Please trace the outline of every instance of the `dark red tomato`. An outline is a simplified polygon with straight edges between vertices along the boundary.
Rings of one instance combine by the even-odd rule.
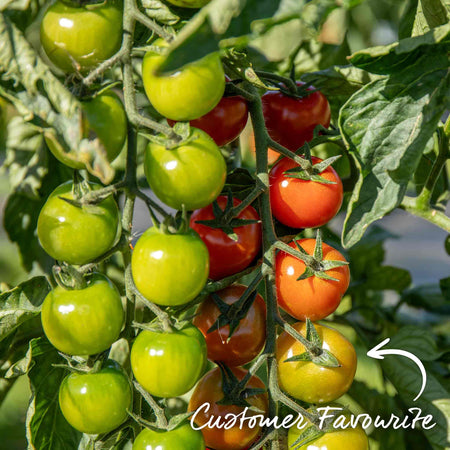
[[[319,227],[330,221],[337,213],[342,205],[343,197],[343,187],[340,178],[334,169],[330,166],[320,173],[321,177],[336,184],[327,184],[314,181],[304,180],[287,176],[284,171],[300,166],[289,158],[282,158],[272,169],[270,173],[270,196],[273,215],[282,223],[293,228],[302,228]],[[323,160],[312,156],[312,163],[317,164]]]
[[[313,138],[313,131],[318,124],[328,127],[330,123],[331,114],[329,104],[325,96],[319,91],[314,92],[307,96],[300,99],[286,95],[279,91],[268,91],[262,96],[263,110],[266,125],[268,132],[272,139],[294,152],[295,151]],[[297,82],[298,87],[305,84],[301,82]],[[308,90],[314,90],[311,86]]]
[[[261,227],[260,223],[250,224],[238,227],[233,230],[237,236],[237,241],[233,240],[222,230],[218,228],[211,228],[196,221],[210,220],[214,219],[212,204],[194,211],[190,220],[190,227],[198,233],[203,241],[207,246],[210,258],[210,268],[209,277],[214,281],[239,272],[249,266],[259,252],[261,247]],[[260,220],[256,211],[252,206],[247,206],[238,216],[239,219],[251,220]],[[222,210],[226,208],[227,197],[223,196],[219,196],[216,201]],[[241,201],[237,199],[233,199],[233,206],[239,205]]]
[[[223,326],[209,333],[208,330],[213,326],[220,314],[220,312],[212,296],[209,296],[199,307],[196,315],[193,320],[194,325],[202,332],[205,338],[208,352],[208,358],[212,361],[219,361],[223,362],[229,366],[241,366],[253,360],[260,352],[264,346],[266,335],[266,307],[263,299],[258,293],[244,318],[240,320],[239,324],[229,339],[229,325]],[[239,285],[232,285],[216,293],[226,305],[231,305],[237,302],[245,292],[247,286]]]
[[[205,115],[197,119],[190,121],[191,126],[202,130],[212,137],[218,146],[224,146],[237,138],[244,129],[248,119],[248,109],[246,100],[239,96],[233,96],[231,97],[223,97],[215,108]],[[168,119],[168,123],[172,126],[177,122]]]

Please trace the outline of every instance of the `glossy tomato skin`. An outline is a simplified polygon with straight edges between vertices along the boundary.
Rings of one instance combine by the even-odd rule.
[[[196,232],[192,230],[182,234],[165,234],[156,228],[149,228],[139,239],[134,248],[131,264],[134,283],[141,294],[149,300],[160,305],[169,306],[174,306],[187,303],[198,295],[206,283],[209,270],[209,258],[207,248]]]
[[[168,0],[168,2],[176,6],[188,8],[200,8],[204,6],[210,2],[212,0]]]
[[[74,372],[67,376],[60,385],[59,394],[59,402],[62,413],[71,426],[80,431],[87,434],[94,434],[107,433],[122,424],[128,418],[127,409],[131,408],[132,394],[131,386],[127,377],[114,361],[108,361],[105,367],[98,372],[82,374]]]
[[[250,265],[260,251],[261,247],[261,223],[255,223],[238,227],[233,230],[237,236],[237,242],[228,236],[224,231],[219,228],[211,228],[196,221],[210,220],[214,220],[213,206],[211,204],[203,208],[194,211],[190,220],[190,227],[198,233],[208,249],[210,260],[210,266],[209,279],[218,280],[230,275],[240,272]],[[248,206],[237,216],[240,219],[260,221],[259,215],[252,206]],[[224,210],[227,203],[227,197],[223,196],[219,196],[216,200],[220,208]],[[238,205],[242,202],[237,199],[233,199],[233,207]]]
[[[229,366],[241,366],[253,360],[261,351],[265,344],[266,334],[265,328],[266,324],[266,307],[263,299],[258,293],[253,303],[246,315],[240,322],[229,340],[229,325],[221,327],[208,334],[208,331],[216,321],[220,314],[219,309],[210,295],[199,307],[197,313],[193,320],[194,325],[198,327],[205,337],[208,351],[208,358],[212,361],[220,361]],[[226,305],[231,305],[238,301],[246,290],[246,286],[240,285],[232,285],[216,293]]]
[[[55,287],[46,297],[42,307],[41,318],[44,331],[50,342],[60,351],[70,355],[92,355],[108,349],[118,338],[123,325],[124,313],[120,295],[117,289],[108,278],[103,275],[96,273],[87,278],[87,286],[83,289],[75,289],[67,290],[59,286]]]
[[[355,428],[348,428],[344,430],[340,429],[335,431],[325,433],[324,435],[310,443],[297,448],[300,450],[341,450],[345,449],[358,450],[369,450],[369,444],[367,435],[361,427]],[[288,448],[293,448],[295,442],[305,430],[299,430],[295,425],[288,430]]]
[[[226,163],[219,149],[212,139],[203,131],[196,129],[192,129],[192,141],[169,150],[162,145],[151,142],[148,145],[145,153],[144,168],[147,179],[152,189],[159,199],[169,206],[181,211],[183,204],[188,211],[203,207],[213,202],[220,193],[224,185],[226,177]]]
[[[329,104],[325,96],[319,91],[314,92],[300,99],[288,96],[279,91],[268,91],[262,96],[263,112],[268,132],[272,139],[292,151],[299,149],[305,142],[309,142],[313,137],[313,131],[317,125],[323,125],[326,129],[330,123],[331,113]],[[298,87],[305,83],[297,82]]]
[[[314,276],[302,280],[296,281],[304,272],[305,264],[295,257],[283,252],[279,252],[276,257],[276,281],[278,305],[296,319],[303,320],[310,319],[314,321],[321,320],[334,312],[339,305],[342,297],[349,286],[350,274],[348,266],[342,266],[326,271],[328,275],[340,281],[327,280]],[[327,244],[323,243],[323,260],[331,260],[346,261],[342,254]],[[298,243],[308,254],[313,255],[316,239],[299,239]],[[291,242],[289,246],[296,249],[295,243]]]
[[[248,108],[246,100],[239,96],[233,96],[229,97],[223,97],[217,105],[209,112],[205,115],[197,119],[190,121],[191,126],[205,131],[215,142],[219,147],[224,146],[235,140],[245,128],[248,118]],[[176,121],[168,120],[169,125],[173,126]]]
[[[205,340],[201,332],[195,326],[189,326],[180,330],[169,333],[165,332],[145,330],[141,331],[134,343],[131,352],[131,366],[136,379],[149,393],[155,396],[167,398],[180,396],[189,391],[197,381],[202,373],[205,366],[207,353]]]
[[[60,198],[73,199],[72,189],[73,185],[70,181],[56,188],[50,195],[40,212],[37,227],[37,234],[42,247],[52,258],[72,264],[78,265],[87,263],[102,255],[114,245],[120,230],[119,211],[115,200],[110,196],[94,207],[89,205],[80,207],[72,205]],[[91,189],[100,189],[100,185],[90,183]]]
[[[165,59],[166,55],[150,51],[144,56],[142,68],[142,77],[146,94],[153,107],[162,115],[169,119],[177,121],[188,121],[199,118],[213,109],[219,102],[223,95],[225,87],[225,77],[221,61],[218,53],[212,53],[194,62],[189,64],[170,74],[158,74],[157,71]],[[152,44],[160,47],[163,53],[168,44],[159,39]]]
[[[84,130],[83,134],[85,138],[89,137],[92,130],[104,146],[106,153],[107,159],[110,163],[116,158],[124,146],[127,130],[126,114],[122,103],[118,96],[110,90],[97,96],[89,100],[81,101],[81,104],[84,115]],[[57,142],[47,138],[45,138],[48,147],[54,156],[61,162],[69,167],[80,170],[86,168],[84,163],[70,158]]]
[[[145,429],[140,432],[136,438],[133,445],[133,450],[185,450],[205,450],[204,440],[201,432],[192,428],[188,422],[170,431]]]
[[[118,0],[108,0],[104,3],[84,5],[73,5],[63,1],[59,0],[49,7],[42,19],[40,31],[41,44],[50,60],[60,69],[68,74],[78,71],[84,74],[88,72],[113,55],[119,50],[122,40],[122,2]]]
[[[272,213],[283,224],[293,228],[310,228],[323,226],[337,214],[342,204],[343,198],[343,187],[340,178],[334,169],[330,166],[320,173],[321,177],[336,184],[326,184],[314,181],[304,180],[287,176],[284,172],[300,166],[289,158],[283,158],[270,170],[270,194]],[[316,164],[322,162],[320,158],[312,157],[312,163]]]
[[[228,414],[239,414],[243,412],[244,408],[240,406],[232,405],[221,405],[216,403],[224,398],[222,387],[222,376],[219,368],[215,368],[204,375],[197,385],[189,402],[188,411],[195,411],[205,403],[209,404],[209,409],[207,413],[203,408],[198,411],[193,419],[195,423],[199,427],[207,423],[211,416],[224,418]],[[251,428],[248,425],[248,421],[243,422],[243,427],[239,428],[240,423],[238,418],[236,425],[228,429],[213,427],[205,427],[201,430],[204,438],[206,446],[219,450],[242,450],[256,439],[262,428],[258,426]],[[257,414],[266,414],[268,409],[268,399],[266,393],[252,396],[246,399],[248,403],[262,411],[261,413],[255,413],[251,411],[247,411],[246,416],[250,417]],[[264,389],[265,387],[262,381],[257,376],[252,376],[247,384],[247,388],[257,388]],[[248,371],[237,367],[231,369],[238,379],[242,380]]]
[[[285,362],[285,360],[295,355],[300,355],[306,351],[305,347],[286,332],[282,333],[277,339],[276,357],[278,362],[278,379],[280,387],[290,395],[297,399],[305,402],[318,404],[331,402],[342,396],[350,388],[356,371],[357,359],[354,347],[343,335],[336,330],[328,327],[315,324],[316,329],[323,343],[323,347],[331,352],[339,361],[341,367],[331,368],[317,365],[310,361]],[[292,325],[297,331],[306,337],[306,325],[303,321]]]

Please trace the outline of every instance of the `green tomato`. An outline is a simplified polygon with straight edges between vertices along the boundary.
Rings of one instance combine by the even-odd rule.
[[[126,138],[127,130],[127,121],[125,111],[122,102],[114,92],[108,91],[88,100],[81,102],[82,108],[84,115],[84,137],[88,138],[91,130],[95,133],[103,145],[105,150],[108,161],[111,162],[118,156],[123,147]],[[70,157],[68,155],[57,141],[45,137],[46,143],[53,155],[62,163],[72,168],[81,170],[86,168],[85,164]]]
[[[133,445],[133,450],[205,450],[205,443],[201,431],[192,429],[189,423],[185,423],[170,431],[145,429],[140,432],[136,438]]]
[[[117,289],[108,278],[101,274],[95,273],[87,278],[87,284],[86,288],[68,290],[59,286],[55,288],[47,295],[42,306],[41,318],[44,331],[48,339],[59,351],[72,355],[92,355],[106,350],[117,340],[123,325],[124,313],[120,295]]]
[[[164,234],[156,228],[149,228],[139,239],[135,245],[131,260],[134,283],[141,294],[149,300],[160,305],[169,306],[181,305],[189,302],[198,295],[206,283],[209,271],[209,257],[207,248],[196,232],[190,229],[187,233],[169,234]]]
[[[294,448],[297,450],[363,450],[369,450],[369,442],[366,434],[362,428],[358,426],[357,428],[348,428],[344,430],[339,429],[339,430],[326,433],[314,441],[300,447],[294,447],[294,443],[306,429],[299,430],[295,425],[288,430],[288,448]]]
[[[148,144],[145,154],[144,169],[149,184],[159,199],[169,206],[180,210],[184,204],[187,211],[201,208],[212,203],[220,193],[224,185],[226,177],[226,163],[215,142],[203,131],[193,128],[191,140],[176,147],[168,150],[162,145],[152,142]]]
[[[225,87],[225,76],[219,55],[215,53],[210,54],[197,61],[191,63],[170,74],[158,74],[157,72],[166,57],[164,53],[168,44],[159,39],[153,45],[161,47],[162,54],[150,51],[144,56],[142,68],[142,75],[145,91],[149,100],[155,109],[162,115],[170,119],[178,121],[188,121],[199,118],[213,109],[219,102],[223,95]]]
[[[59,0],[48,8],[43,17],[40,30],[41,45],[49,58],[58,68],[67,73],[79,72],[85,74],[113,55],[119,50],[122,40],[122,2],[118,0],[107,0],[101,3],[91,4],[72,3]]]
[[[201,332],[195,326],[189,326],[179,331],[165,332],[145,330],[140,333],[133,345],[131,351],[131,365],[135,378],[151,395],[167,398],[176,397],[184,394],[192,388],[202,374],[207,358],[206,342]]]
[[[66,377],[60,385],[59,394],[59,405],[64,416],[72,427],[86,434],[97,434],[106,433],[115,429],[127,419],[127,409],[131,408],[132,391],[129,379],[116,362],[109,360],[103,368],[95,373],[72,373]]]
[[[40,243],[46,252],[55,259],[78,265],[87,263],[101,256],[113,246],[120,230],[119,211],[114,199],[110,196],[97,205],[88,205],[77,207],[66,202],[61,198],[73,199],[72,189],[73,185],[70,181],[56,188],[49,197],[42,208],[38,219],[37,232]],[[90,183],[91,189],[100,189],[100,185]]]

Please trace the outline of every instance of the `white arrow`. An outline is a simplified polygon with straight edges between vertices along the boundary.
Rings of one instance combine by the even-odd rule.
[[[367,356],[377,359],[384,359],[384,355],[400,355],[409,358],[415,362],[419,368],[421,372],[422,376],[422,386],[420,391],[414,401],[418,400],[421,395],[426,387],[427,379],[426,371],[420,359],[413,354],[409,352],[403,350],[395,349],[387,349],[381,350],[384,346],[390,342],[390,338],[387,338],[372,349],[367,352]]]

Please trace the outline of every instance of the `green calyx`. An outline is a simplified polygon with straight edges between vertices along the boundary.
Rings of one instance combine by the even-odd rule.
[[[319,175],[341,157],[341,155],[337,155],[329,158],[325,160],[313,165],[310,160],[310,157],[306,159],[309,160],[310,164],[306,164],[286,170],[284,173],[287,177],[300,179],[306,181],[311,181],[320,183],[325,184],[337,184],[334,182],[324,178]]]

